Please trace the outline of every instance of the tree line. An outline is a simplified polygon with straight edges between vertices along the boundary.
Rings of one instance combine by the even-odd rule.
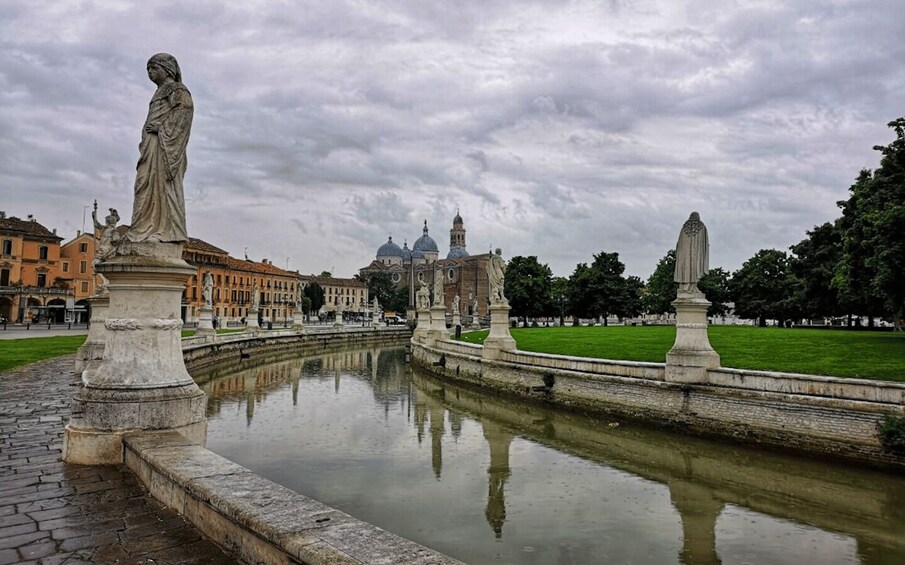
[[[807,319],[844,318],[849,326],[854,316],[866,316],[870,326],[879,318],[893,322],[899,331],[905,312],[905,117],[889,123],[897,138],[887,146],[874,146],[882,155],[877,170],[862,170],[850,188],[848,199],[838,202],[842,216],[806,231],[806,237],[786,250],[761,249],[733,273],[714,267],[698,284],[711,304],[709,316],[723,316],[733,302],[736,316],[757,320],[763,326],[769,319],[782,323]],[[600,252],[594,255],[592,263],[578,263],[570,277],[554,277],[548,266],[539,262],[536,256],[518,256],[510,259],[504,287],[514,315],[523,319],[572,316],[581,318],[634,317],[644,314],[667,314],[673,312],[671,303],[676,297],[674,249],[668,251],[645,283],[637,277],[624,275],[624,266],[617,253]]]

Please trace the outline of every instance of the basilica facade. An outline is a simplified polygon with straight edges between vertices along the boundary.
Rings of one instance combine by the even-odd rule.
[[[440,257],[440,250],[435,240],[430,236],[426,219],[421,234],[410,249],[405,241],[401,248],[391,237],[377,249],[376,258],[368,265],[360,269],[359,274],[363,279],[375,273],[386,273],[398,288],[409,288],[409,309],[413,314],[415,292],[422,282],[433,288],[435,276],[443,276],[444,300],[447,313],[452,313],[454,298],[460,296],[459,312],[463,317],[475,315],[482,317],[489,315],[488,304],[489,289],[486,266],[490,259],[490,253],[471,255],[466,248],[466,232],[462,218],[457,211],[450,230],[449,249],[444,259]]]

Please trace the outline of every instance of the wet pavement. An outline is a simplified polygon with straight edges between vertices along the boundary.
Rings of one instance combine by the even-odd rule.
[[[65,464],[60,461],[63,431],[69,418],[70,400],[77,390],[78,380],[74,374],[72,355],[41,362],[0,373],[0,563],[56,564],[105,563],[141,564],[236,563],[177,514],[151,498],[125,466],[86,466]]]

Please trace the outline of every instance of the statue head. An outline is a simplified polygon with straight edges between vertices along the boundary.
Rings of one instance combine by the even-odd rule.
[[[501,256],[501,248],[496,248],[495,250],[495,254]]]
[[[700,221],[700,217],[698,212],[694,211],[696,212],[692,212],[689,217],[689,220],[696,221]]]
[[[165,53],[158,53],[150,58],[147,64],[150,73],[152,65],[155,65],[163,69],[167,76],[171,78],[176,82],[181,82],[181,72],[177,60],[172,55]]]
[[[108,227],[115,227],[120,218],[116,209],[110,208],[109,209],[110,214],[105,217],[105,222]]]

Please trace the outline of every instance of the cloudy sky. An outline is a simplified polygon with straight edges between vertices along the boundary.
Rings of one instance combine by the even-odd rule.
[[[879,164],[872,146],[893,140],[886,123],[904,113],[905,11],[898,0],[744,0],[456,1],[169,2],[4,0],[0,24],[0,209],[20,218],[30,214],[68,239],[83,227],[84,208],[97,198],[102,210],[114,206],[128,222],[140,132],[154,87],[144,71],[147,59],[160,50],[176,55],[196,107],[185,182],[189,233],[240,256],[263,259],[307,273],[329,270],[347,277],[371,261],[388,234],[411,245],[426,218],[444,256],[452,217],[460,207],[472,254],[500,246],[506,255],[536,255],[561,276],[599,251],[618,252],[629,272],[647,279],[692,210],[699,211],[710,232],[712,265],[734,270],[761,248],[787,248],[804,237],[805,230],[838,216],[837,206],[860,169]]]

